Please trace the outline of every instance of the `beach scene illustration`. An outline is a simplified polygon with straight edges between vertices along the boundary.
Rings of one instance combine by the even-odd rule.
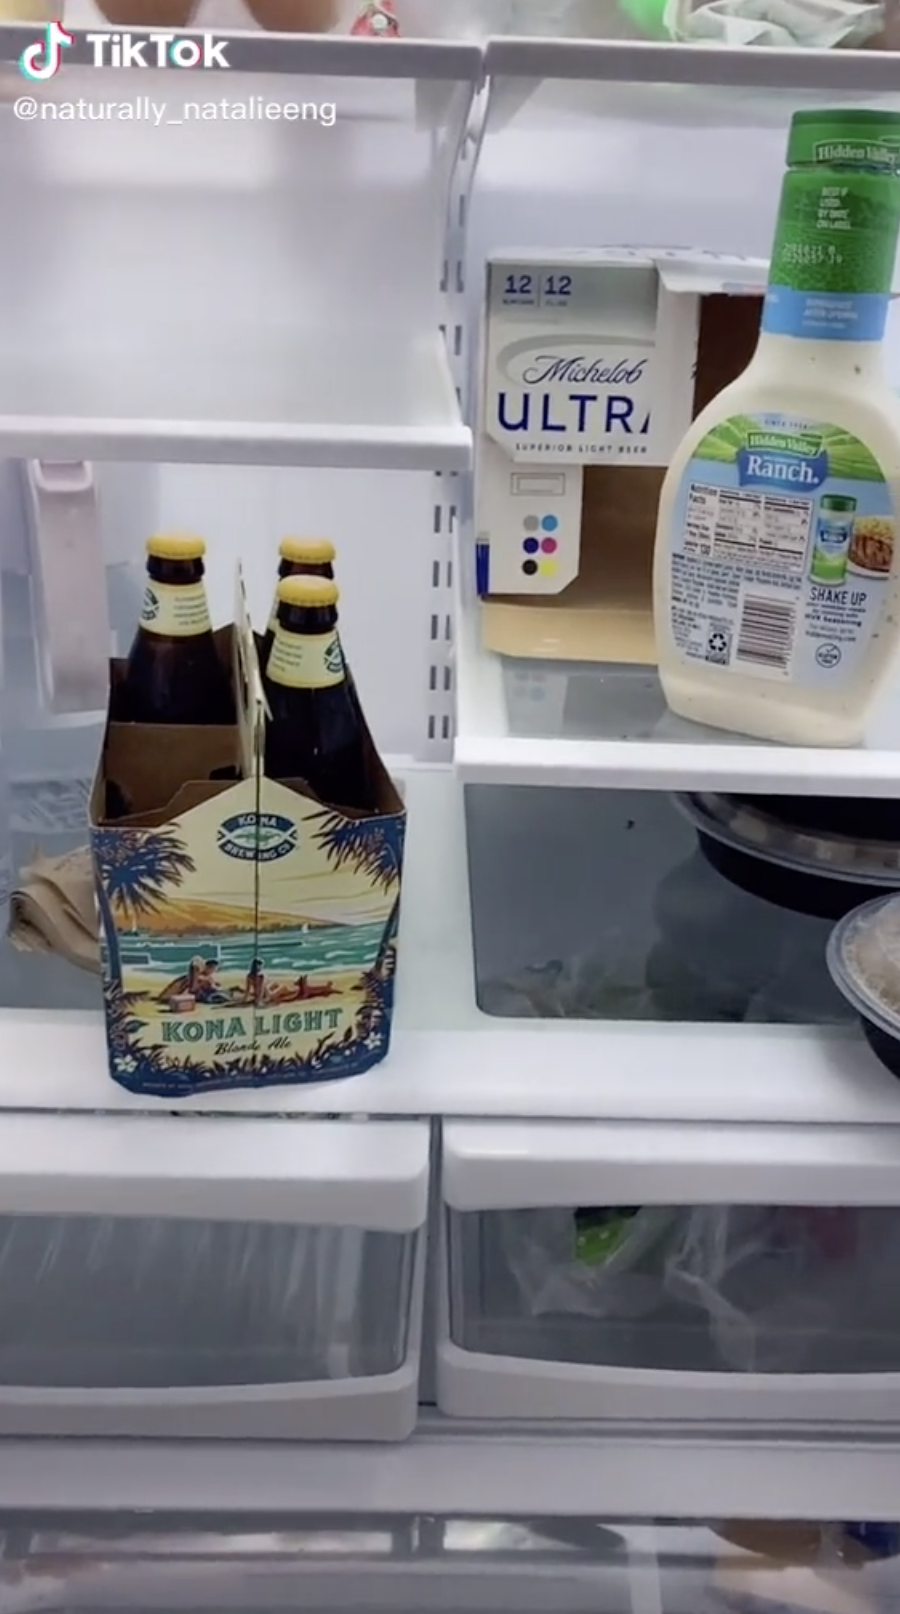
[[[251,781],[237,786],[162,828],[98,827],[91,833],[101,917],[105,999],[112,1074],[133,1090],[172,1093],[259,1082],[315,1080],[356,1073],[383,1058],[389,1036],[405,820],[402,814],[353,821],[269,781],[262,781],[260,799]]]

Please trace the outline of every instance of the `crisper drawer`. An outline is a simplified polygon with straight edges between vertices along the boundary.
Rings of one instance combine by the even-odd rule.
[[[180,1520],[111,1514],[104,1519],[0,1521],[0,1611],[4,1614],[141,1610],[141,1614],[271,1614],[302,1609],[308,1614],[501,1614],[764,1614],[882,1614],[897,1607],[900,1534],[896,1526],[859,1523],[791,1524],[756,1521],[700,1521],[679,1525],[581,1519],[397,1518],[213,1517]]]
[[[428,1124],[184,1116],[4,1116],[0,1130],[0,1434],[384,1440],[404,1439],[416,1423],[430,1157]]]
[[[811,1151],[808,1129],[607,1124],[451,1122],[443,1127],[442,1310],[438,1348],[438,1402],[444,1412],[460,1417],[506,1419],[638,1419],[868,1422],[895,1417],[900,1400],[900,1295],[890,1277],[900,1259],[900,1143],[892,1130],[856,1129],[824,1136]]]
[[[510,1520],[359,1516],[347,1518],[205,1516],[194,1519],[112,1513],[104,1518],[0,1520],[0,1614],[36,1614],[37,1610],[139,1611],[143,1614],[223,1614],[265,1614],[301,1609],[311,1614],[404,1614],[460,1614],[632,1614],[630,1531],[581,1521]]]

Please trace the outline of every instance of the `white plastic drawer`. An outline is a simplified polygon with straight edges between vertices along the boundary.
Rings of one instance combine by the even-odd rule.
[[[897,1605],[900,1532],[894,1524],[730,1522],[675,1525],[582,1519],[398,1518],[312,1519],[302,1517],[177,1519],[112,1514],[103,1519],[0,1521],[0,1609],[3,1614],[36,1614],[36,1610],[153,1614],[254,1613],[303,1609],[312,1614],[459,1614],[673,1614],[734,1614],[735,1609],[793,1609],[800,1614],[874,1614]]]
[[[867,1422],[895,1417],[900,1400],[900,1298],[886,1277],[900,1256],[900,1141],[893,1130],[825,1133],[814,1148],[808,1129],[449,1122],[443,1128],[443,1199],[438,1399],[442,1411],[459,1417],[503,1419],[637,1419]]]
[[[414,1426],[417,1408],[429,1171],[428,1124],[214,1117],[6,1116],[0,1129],[0,1434],[385,1440],[406,1438]]]
[[[327,1519],[297,1517],[172,1519],[111,1514],[108,1518],[82,1518],[64,1526],[52,1517],[0,1524],[0,1611],[4,1614],[34,1614],[38,1610],[98,1611],[141,1610],[140,1614],[273,1613],[301,1609],[323,1614],[405,1614],[456,1614],[461,1609],[481,1614],[629,1614],[630,1555],[627,1532],[582,1521],[517,1520],[511,1521],[363,1517]]]

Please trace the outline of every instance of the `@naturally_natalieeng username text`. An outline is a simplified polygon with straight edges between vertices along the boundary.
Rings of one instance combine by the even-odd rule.
[[[241,121],[314,122],[330,128],[336,123],[336,104],[332,102],[309,102],[271,101],[259,95],[240,99],[223,97],[202,101],[187,101],[169,106],[148,96],[138,96],[126,101],[105,101],[81,97],[71,100],[45,100],[30,95],[17,98],[14,107],[15,116],[22,121],[124,121],[147,122],[155,126],[200,121]]]

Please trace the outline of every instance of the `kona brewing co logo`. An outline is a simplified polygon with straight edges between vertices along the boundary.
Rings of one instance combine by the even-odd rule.
[[[238,860],[265,863],[279,860],[297,849],[298,833],[296,824],[281,815],[245,813],[224,820],[217,833],[217,847],[224,855]]]
[[[160,608],[159,597],[149,585],[145,590],[141,613],[141,621],[147,623],[153,622],[157,618]]]
[[[341,647],[339,641],[336,637],[326,648],[324,660],[326,670],[329,675],[340,676],[343,672],[343,661]]]

